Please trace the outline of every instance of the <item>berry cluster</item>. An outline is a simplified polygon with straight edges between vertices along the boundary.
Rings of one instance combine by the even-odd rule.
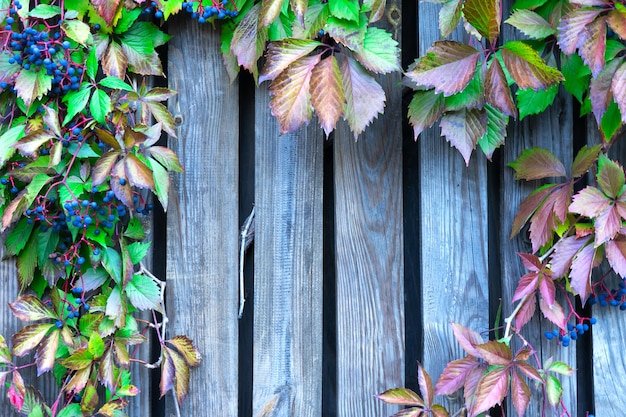
[[[162,19],[164,15],[162,10],[158,8],[158,4],[156,2],[152,1],[149,6],[142,10],[142,14],[147,15],[154,13],[154,17],[157,19]]]
[[[222,0],[220,3],[213,0],[211,6],[206,7],[200,4],[195,12],[193,2],[183,2],[182,5],[183,10],[191,14],[192,19],[197,19],[200,24],[207,22],[210,18],[215,17],[221,20],[230,17],[234,17],[238,16],[238,10],[230,10],[225,7],[229,4],[229,0]]]
[[[571,342],[576,340],[586,332],[590,329],[590,325],[596,324],[597,320],[595,317],[590,317],[592,318],[588,319],[589,323],[584,323],[584,319],[582,319],[575,325],[571,323],[568,323],[567,328],[567,332],[563,331],[559,329],[555,329],[551,331],[545,331],[544,336],[549,340],[555,339],[559,341],[563,347],[568,347]]]
[[[611,306],[614,307],[619,307],[622,311],[626,310],[626,283],[623,279],[619,284],[619,288],[610,290],[606,288],[602,291],[600,291],[596,296],[595,294],[589,298],[589,304],[592,305],[598,304],[603,307]]]

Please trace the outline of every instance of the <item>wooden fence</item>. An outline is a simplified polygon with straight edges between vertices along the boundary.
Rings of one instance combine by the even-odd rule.
[[[505,315],[511,312],[510,298],[524,270],[515,252],[530,249],[523,236],[509,241],[510,225],[520,202],[537,184],[516,182],[508,164],[526,147],[544,146],[566,161],[572,161],[572,148],[596,140],[594,123],[577,120],[573,102],[563,93],[545,114],[510,126],[505,148],[498,150],[491,162],[475,154],[468,167],[434,127],[415,142],[404,118],[409,92],[399,89],[400,74],[380,78],[388,97],[385,112],[356,141],[343,123],[328,141],[315,122],[293,134],[280,136],[276,120],[270,115],[266,85],[257,89],[246,75],[231,84],[222,63],[217,32],[184,19],[173,19],[168,29],[174,36],[167,49],[168,86],[180,92],[169,107],[181,121],[178,138],[168,143],[178,154],[187,172],[174,177],[168,214],[155,216],[153,268],[167,283],[168,334],[189,334],[203,354],[203,364],[191,373],[191,393],[179,413],[183,416],[304,416],[383,417],[398,411],[373,397],[387,388],[404,385],[417,389],[416,360],[436,379],[447,361],[464,356],[448,325],[455,321],[485,333],[492,325],[501,299]],[[578,373],[564,382],[564,401],[573,416],[584,416],[590,410],[603,417],[624,416],[622,378],[626,370],[622,346],[626,336],[617,308],[593,311],[599,322],[592,332],[566,349],[541,337],[551,324],[535,319],[524,333],[543,359],[553,356],[577,367]],[[437,16],[439,5],[390,0],[401,13],[402,24],[391,27],[403,46],[404,68],[438,39]],[[131,416],[176,416],[172,396],[158,401],[158,372],[142,373],[142,392],[130,408]],[[245,311],[239,320],[239,228],[255,207],[255,241],[245,257]],[[17,294],[13,262],[0,263],[1,301],[4,306]],[[3,335],[11,334],[20,326],[5,307],[0,310]],[[532,402],[527,416],[541,417],[540,401]],[[5,398],[0,405],[0,416],[14,415]],[[462,398],[444,398],[445,404],[457,410]],[[36,381],[47,392],[54,390],[49,380]],[[505,26],[506,38],[519,36]]]

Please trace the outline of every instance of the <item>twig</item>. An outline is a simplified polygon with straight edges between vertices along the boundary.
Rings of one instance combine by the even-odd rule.
[[[175,407],[176,417],[181,417],[180,410],[177,398],[176,397],[174,390],[171,390],[172,395],[174,400]]]
[[[506,340],[510,337],[510,333],[513,320],[514,320],[516,315],[517,315],[524,304],[528,299],[529,297],[534,295],[534,293],[532,293],[524,296],[517,305],[512,313],[507,317],[504,320],[506,324],[505,333],[503,338]]]
[[[247,249],[254,239],[254,222],[255,208],[253,205],[252,211],[245,221],[240,234],[239,257],[239,288],[240,292],[239,303],[239,311],[238,318],[242,319],[245,301],[244,274],[244,256]]]

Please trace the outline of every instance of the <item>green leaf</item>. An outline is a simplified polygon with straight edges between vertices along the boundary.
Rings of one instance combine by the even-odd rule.
[[[330,14],[338,18],[356,22],[359,20],[359,16],[360,8],[358,1],[354,0],[329,0],[328,2]]]
[[[563,391],[561,384],[557,378],[549,374],[546,378],[546,390],[549,401],[551,405],[555,407],[559,405]]]
[[[427,90],[423,91],[416,91],[413,96],[408,108],[408,115],[410,124],[413,126],[414,134],[414,139],[416,140],[423,130],[433,125],[443,113],[445,109],[445,103],[443,94],[437,94],[432,90]]]
[[[94,357],[92,353],[89,349],[85,348],[78,348],[73,354],[66,358],[60,361],[60,364],[69,369],[74,370],[79,370],[84,369],[90,366],[94,362]]]
[[[389,389],[384,392],[380,394],[376,395],[376,397],[386,403],[390,404],[408,406],[416,406],[425,407],[423,399],[413,391],[407,388],[392,388],[394,389]]]
[[[446,111],[453,111],[460,110],[464,108],[467,109],[482,108],[485,100],[485,94],[483,84],[485,83],[481,68],[477,68],[474,75],[464,89],[452,95],[445,97],[445,107]]]
[[[35,269],[37,265],[37,234],[33,234],[30,238],[24,250],[18,254],[17,261],[18,279],[23,289],[31,283],[34,277]]]
[[[170,36],[160,31],[153,23],[142,21],[136,21],[120,38],[122,49],[128,60],[128,64],[133,72],[144,75],[163,75],[160,59],[154,48],[165,44],[170,38]]]
[[[38,298],[32,295],[22,295],[14,302],[9,304],[10,309],[17,318],[23,321],[35,321],[45,319],[56,319],[58,318],[56,314]]]
[[[76,91],[70,91],[63,97],[62,101],[67,103],[67,113],[62,123],[63,126],[70,122],[77,114],[85,109],[89,100],[90,95],[92,87],[85,83],[82,84],[80,89]]]
[[[611,101],[606,111],[602,117],[600,125],[600,130],[603,137],[604,141],[608,143],[618,134],[623,124],[621,114],[617,105],[615,101]]]
[[[165,168],[154,160],[148,157],[148,162],[152,171],[155,189],[155,193],[161,204],[164,210],[167,211],[168,205],[168,197],[170,182],[170,178]]]
[[[598,184],[605,195],[614,200],[622,194],[625,181],[625,175],[622,167],[618,163],[613,161],[603,154],[600,154],[598,160],[598,171],[596,177]]]
[[[458,25],[460,21],[461,17],[461,12],[463,4],[462,0],[450,0],[445,2],[440,10],[439,15],[439,27],[442,37],[445,38],[449,36],[455,29]]]
[[[293,33],[293,37],[299,39],[308,39],[316,37],[319,32],[325,25],[329,15],[328,4],[326,3],[315,3],[309,2],[309,5],[304,15],[304,25],[296,21],[294,24]]]
[[[140,220],[135,217],[131,218],[125,231],[124,236],[130,239],[141,240],[145,238],[146,234],[144,230]]]
[[[111,99],[105,91],[98,89],[96,89],[90,101],[90,111],[95,120],[102,124],[106,124],[106,117],[111,110]]]
[[[58,414],[57,413],[57,417],[83,417],[83,414],[79,404],[77,403],[73,403],[69,405],[60,410]]]
[[[109,273],[104,269],[99,267],[96,269],[88,268],[82,275],[81,284],[85,292],[93,290],[98,288],[102,286],[110,276]]]
[[[447,96],[457,93],[465,88],[474,75],[480,54],[480,52],[468,45],[453,41],[436,41],[428,50],[425,56],[421,57],[416,64],[406,75],[411,81],[421,86],[429,88],[434,87],[436,93],[442,93]]]
[[[352,21],[338,18],[334,16],[330,16],[327,20],[324,30],[336,41],[346,46],[351,50],[356,51],[363,48],[365,35],[367,28],[367,19],[362,18],[357,21]]]
[[[583,97],[589,86],[591,75],[591,71],[583,62],[582,58],[577,54],[573,54],[569,55],[561,54],[561,68],[564,78],[564,82],[563,82],[565,89],[577,99],[581,104],[583,101]]]
[[[502,47],[502,55],[505,65],[511,76],[520,88],[524,89],[531,88],[535,90],[544,89],[564,79],[562,74],[556,69],[546,65],[537,52],[532,47],[521,41],[509,41]]]
[[[48,5],[44,4],[40,4],[35,7],[28,13],[30,17],[38,18],[43,19],[49,19],[58,15],[61,13],[61,8],[58,6]]]
[[[152,146],[146,150],[146,153],[151,156],[167,169],[168,171],[179,172],[183,172],[184,170],[178,159],[177,155],[170,149],[165,147],[159,146]]]
[[[108,76],[99,81],[99,83],[101,86],[113,89],[125,90],[126,91],[133,92],[134,90],[132,86],[117,77],[112,76]]]
[[[122,279],[122,260],[120,254],[114,249],[108,246],[103,253],[103,266],[116,283],[120,283]]]
[[[484,37],[488,40],[490,44],[494,44],[499,34],[500,24],[500,6],[497,6],[497,0],[466,0],[463,7],[463,14],[469,24],[473,27]]]
[[[552,104],[558,93],[558,83],[545,90],[519,89],[516,92],[516,97],[519,110],[519,119],[523,120],[527,115],[540,114]]]
[[[121,14],[116,24],[114,31],[117,34],[122,34],[128,31],[131,26],[136,22],[138,18],[141,14],[141,8],[137,8],[130,10],[124,10],[124,13]],[[107,1],[105,0],[96,0],[99,1]]]
[[[34,226],[33,222],[28,223],[27,218],[21,218],[14,228],[5,236],[5,256],[17,255],[25,246],[28,241]]]
[[[94,359],[99,359],[104,353],[105,345],[103,340],[97,332],[92,332],[88,344],[88,350],[92,354]]]
[[[581,176],[585,174],[597,160],[602,145],[598,144],[590,148],[585,145],[579,150],[572,164],[572,178],[576,178]]]
[[[542,40],[556,33],[556,29],[552,27],[552,25],[536,12],[525,9],[520,9],[513,11],[512,15],[504,22],[513,26],[532,39]]]
[[[503,145],[507,134],[506,128],[508,123],[508,117],[502,113],[497,109],[489,104],[485,104],[485,108],[487,115],[487,133],[478,139],[478,144],[487,158],[491,160],[494,150]]]
[[[400,51],[398,47],[398,43],[395,41],[390,33],[382,29],[374,27],[368,27],[364,38],[363,47],[357,50],[355,56],[363,66],[373,72],[385,74],[391,72],[400,70]]]
[[[90,28],[87,24],[79,20],[64,20],[61,24],[61,29],[65,32],[66,36],[78,43],[85,46],[87,42],[91,37]]]
[[[131,304],[138,309],[143,311],[148,309],[157,310],[160,308],[161,294],[160,286],[150,277],[139,274],[134,274],[132,279],[127,283],[125,290],[127,296]]]
[[[144,259],[148,252],[151,245],[151,242],[135,242],[130,244],[127,248],[130,256],[131,262],[134,264],[138,264]]]
[[[43,95],[49,92],[51,88],[51,84],[53,77],[52,75],[47,75],[45,71],[42,70],[38,71],[34,71],[22,69],[15,80],[15,87],[18,97],[22,99],[28,108],[36,99],[40,99]]]
[[[19,124],[14,126],[5,132],[0,136],[0,168],[3,168],[9,158],[11,158],[15,151],[13,145],[19,141],[23,137],[25,133],[25,124]]]
[[[38,265],[43,266],[48,259],[50,254],[55,251],[57,245],[59,241],[59,236],[58,232],[54,234],[51,228],[48,228],[45,232],[40,229],[37,230],[37,243]]]
[[[522,9],[526,9],[533,10],[545,4],[548,0],[516,0],[512,7],[512,10]]]

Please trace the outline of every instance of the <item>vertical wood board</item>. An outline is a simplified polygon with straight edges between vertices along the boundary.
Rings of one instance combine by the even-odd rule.
[[[182,415],[195,416],[211,415],[236,416],[238,393],[238,230],[238,94],[237,83],[230,85],[219,50],[219,34],[211,28],[189,23],[185,17],[171,20],[171,32],[177,34],[169,43],[168,64],[169,87],[180,92],[170,103],[170,111],[184,119],[177,138],[170,138],[170,145],[178,155],[185,169],[184,173],[175,175],[170,190],[170,201],[167,217],[167,310],[170,320],[167,335],[185,334],[191,337],[203,356],[202,365],[191,372],[191,392],[181,408]],[[166,415],[176,414],[171,394],[168,394]]]
[[[387,389],[404,385],[404,312],[402,190],[402,132],[401,95],[398,87],[399,75],[377,77],[388,96],[384,115],[380,115],[355,142],[353,134],[344,123],[339,125],[334,138],[335,220],[337,300],[337,410],[340,417],[362,416],[369,417],[389,415],[397,411],[397,407],[382,404],[373,396]]]
[[[260,417],[320,416],[322,395],[322,251],[323,132],[314,124],[295,133],[280,136],[277,121],[270,114],[268,89],[263,85],[256,93],[255,168],[255,236],[253,391],[253,416]]]

